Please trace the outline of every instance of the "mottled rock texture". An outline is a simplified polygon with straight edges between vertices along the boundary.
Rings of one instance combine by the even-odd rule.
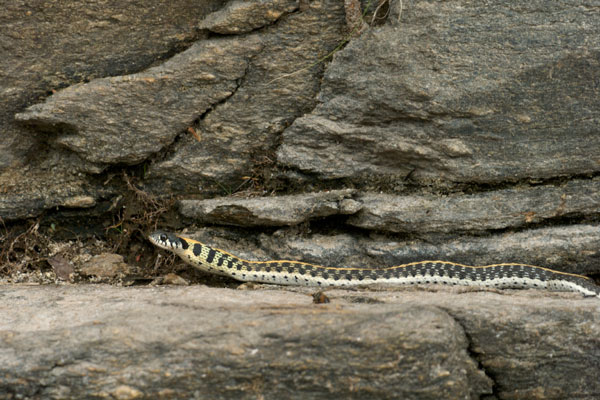
[[[528,292],[511,294],[401,291],[370,292],[334,290],[325,292],[332,302],[326,305],[313,305],[310,291],[213,289],[200,286],[185,288],[117,288],[104,286],[68,287],[15,287],[2,289],[0,332],[0,398],[79,398],[83,397],[166,398],[170,397],[221,398],[390,398],[423,399],[457,398],[544,399],[573,398],[594,399],[600,390],[598,375],[600,371],[600,306],[596,300]]]
[[[395,232],[417,232],[422,233],[433,232],[476,231],[495,230],[509,228],[517,228],[549,220],[567,217],[600,216],[600,179],[575,180],[559,185],[545,185],[489,191],[474,194],[428,195],[413,195],[401,196],[375,193],[366,193],[357,199],[361,206],[360,212],[348,220],[349,224],[363,228]]]
[[[14,122],[14,114],[52,94],[52,92],[76,83],[100,77],[121,75],[137,71],[168,57],[200,38],[194,28],[198,20],[219,7],[220,1],[203,1],[197,4],[181,1],[172,2],[170,7],[160,7],[160,2],[134,2],[116,3],[107,6],[99,2],[71,1],[67,3],[17,0],[6,4],[0,14],[0,38],[3,56],[0,62],[1,111],[0,115],[2,134],[0,145],[0,166],[1,170],[22,166],[27,153],[45,145],[46,135],[29,132]]]
[[[57,14],[55,23],[71,18],[70,24],[88,27],[97,19],[107,19],[101,29],[112,29],[111,36],[93,40],[87,48],[68,47],[71,40],[82,40],[79,34],[59,29],[39,40],[55,40],[62,49],[52,56],[58,57],[66,47],[73,50],[62,68],[70,70],[78,66],[76,81],[60,80],[53,85],[39,80],[38,76],[55,77],[56,72],[47,68],[43,53],[30,49],[26,59],[42,58],[31,63],[38,69],[29,75],[4,60],[15,77],[7,75],[3,89],[24,97],[5,107],[7,113],[2,152],[6,153],[0,164],[0,217],[7,220],[36,216],[46,209],[63,205],[70,197],[86,195],[96,199],[111,197],[111,188],[94,179],[109,167],[146,163],[145,175],[147,188],[164,197],[168,188],[183,193],[213,193],[238,186],[245,176],[252,176],[256,164],[272,163],[281,132],[296,118],[314,107],[324,64],[313,62],[344,40],[344,4],[333,0],[309,2],[299,10],[297,2],[267,1],[244,6],[244,2],[222,4],[220,9],[210,2],[205,2],[175,24],[165,19],[178,17],[170,9],[174,4],[144,5],[155,10],[154,22],[136,22],[141,13],[135,9],[113,10],[116,16],[102,14],[102,7],[87,11],[81,22],[71,12],[78,4],[51,8]],[[123,33],[118,28],[121,23],[153,29],[154,24],[181,25],[176,36],[156,30],[139,41],[135,52],[113,47],[120,68],[107,69],[101,56],[92,72],[88,66],[120,36],[125,43],[135,44],[136,36]],[[21,4],[5,11],[6,19],[15,18],[23,25],[7,24],[6,35],[21,35],[24,43],[35,42],[28,29],[39,28],[27,15],[49,19],[53,14],[37,15],[43,11]],[[210,32],[225,23],[235,26],[252,26],[252,32],[226,37],[212,37]],[[25,108],[46,90],[47,100]],[[187,48],[164,61],[160,58],[183,48]],[[251,6],[255,12],[241,13],[240,7]],[[43,86],[43,90],[30,91],[32,85]],[[20,54],[28,46],[22,46],[15,54]],[[170,14],[161,16],[163,6]],[[24,82],[19,88],[12,87],[19,82]],[[80,57],[79,65],[71,60]],[[144,58],[135,57],[145,51]],[[31,211],[20,212],[20,207]]]
[[[43,103],[29,107],[26,111],[15,116],[16,120],[36,125],[40,130],[58,131],[55,143],[77,153],[85,160],[96,164],[139,163],[171,143],[177,135],[214,104],[231,96],[237,89],[239,80],[245,75],[249,58],[259,52],[262,46],[255,37],[249,40],[236,42],[217,39],[200,41],[161,65],[136,74],[98,79],[86,84],[77,84],[58,92]]]
[[[71,134],[73,127],[69,121],[53,118],[32,129],[15,121],[15,114],[25,111],[28,106],[41,103],[62,89],[97,78],[116,76],[140,71],[169,58],[205,36],[195,28],[197,21],[218,8],[222,1],[203,1],[197,4],[181,1],[172,2],[168,5],[155,1],[118,2],[108,5],[100,2],[76,1],[65,2],[17,1],[6,3],[0,12],[0,46],[3,56],[0,60],[0,218],[7,220],[38,216],[45,210],[64,205],[77,196],[91,196],[93,200],[106,195],[104,188],[82,172],[92,168],[82,163],[79,153],[60,148],[55,140],[62,133]],[[79,110],[102,109],[101,105],[92,106],[80,104]],[[113,114],[112,125],[121,120],[117,114]],[[128,132],[128,125],[124,125],[121,132]],[[106,138],[98,137],[97,141],[104,142]]]
[[[278,150],[279,162],[325,179],[372,177],[395,179],[402,177],[419,182],[500,182],[597,172],[600,167],[600,136],[598,132],[598,72],[600,68],[600,29],[597,12],[565,2],[539,0],[526,3],[421,1],[405,5],[400,17],[401,2],[393,1],[386,25],[366,31],[335,56],[324,77],[319,98],[320,104],[310,113],[298,119],[284,132],[282,145]]]
[[[183,200],[179,202],[179,210],[182,215],[202,223],[214,223],[244,226],[283,226],[296,225],[317,218],[339,215],[353,214],[361,208],[361,203],[351,199],[354,190],[335,190],[333,191],[299,195],[279,196],[266,199],[262,198],[239,199],[233,198],[220,198],[204,200]]]
[[[517,261],[600,278],[600,31],[598,3],[539,0],[525,2],[413,1],[372,2],[365,22],[358,18],[367,2],[334,0],[54,2],[14,0],[0,9],[0,259],[8,260],[20,251],[49,265],[38,274],[74,282],[82,276],[133,283],[139,274],[148,282],[195,283],[189,276],[155,276],[160,259],[142,239],[151,227],[172,229],[252,260],[294,259],[332,266],[388,266],[425,259],[441,259],[475,265]],[[594,399],[600,396],[599,310],[597,302],[559,295],[374,291],[329,293],[331,305],[311,305],[311,293],[270,290],[251,292],[196,287],[169,289],[95,287],[0,287],[0,398],[206,398],[373,398]],[[32,226],[35,240],[8,242],[3,235],[13,227]],[[54,243],[58,231],[66,239],[121,237],[116,243],[76,242]],[[45,236],[54,249],[47,255],[36,240]],[[69,247],[87,250],[86,257],[69,257]],[[91,257],[110,252],[112,259]]]
[[[283,14],[295,11],[299,5],[299,0],[273,0],[241,1],[229,1],[223,8],[216,12],[209,15],[199,24],[199,28],[204,29],[221,34],[239,34],[249,32],[256,29],[261,28],[278,20]]]
[[[163,190],[166,184],[180,193],[208,193],[212,190],[221,193],[223,188],[233,192],[245,178],[257,175],[269,175],[269,167],[273,167],[275,151],[279,144],[281,132],[300,116],[314,108],[324,65],[314,61],[334,48],[343,40],[344,16],[343,4],[336,0],[307,1],[297,12],[282,15],[276,23],[270,23],[263,28],[240,36],[228,36],[224,38],[251,58],[235,93],[224,102],[215,103],[210,112],[198,115],[200,120],[193,126],[200,139],[188,134],[176,142],[167,156],[152,163],[148,172],[148,187]],[[236,7],[232,6],[226,9],[226,18],[221,12],[208,16],[203,23],[211,20],[220,23],[225,18],[229,20],[237,18]],[[284,1],[264,2],[263,12],[279,15]],[[258,40],[262,49],[256,54],[251,52],[243,40]]]

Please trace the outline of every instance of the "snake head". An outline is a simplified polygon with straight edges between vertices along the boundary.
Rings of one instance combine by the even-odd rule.
[[[187,248],[188,244],[181,238],[172,233],[161,231],[156,231],[149,235],[150,242],[160,248],[172,251],[182,250]]]

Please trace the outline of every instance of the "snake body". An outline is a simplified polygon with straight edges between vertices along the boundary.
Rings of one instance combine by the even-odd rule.
[[[594,296],[600,299],[600,286],[595,285],[590,278],[583,276],[525,264],[513,263],[506,263],[483,266],[469,266],[446,261],[422,261],[382,268],[328,267],[296,261],[283,260],[267,261],[253,261],[245,260],[220,249],[214,248],[192,239],[161,231],[156,231],[149,236],[149,240],[158,247],[173,252],[186,262],[203,271],[233,278],[240,281],[323,287],[367,285],[376,283],[398,285],[425,284],[438,284],[496,288],[539,289],[578,292],[586,296]]]

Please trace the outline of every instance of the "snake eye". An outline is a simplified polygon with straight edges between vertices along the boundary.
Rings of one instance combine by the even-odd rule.
[[[160,240],[164,242],[168,241],[167,240],[167,235],[163,233],[164,234],[160,234]]]

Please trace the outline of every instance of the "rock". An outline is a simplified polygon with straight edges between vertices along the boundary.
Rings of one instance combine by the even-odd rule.
[[[44,209],[54,209],[58,207],[77,208],[89,208],[95,206],[97,197],[106,196],[111,192],[110,188],[104,187],[94,187],[81,177],[70,172],[56,170],[56,174],[48,176],[46,171],[42,171],[32,168],[25,168],[21,169],[9,170],[0,174],[0,218],[9,221],[39,216]]]
[[[418,184],[450,185],[454,182],[494,183],[584,174],[600,171],[600,136],[596,134],[599,111],[593,82],[600,73],[598,60],[600,28],[594,16],[569,4],[530,2],[525,8],[501,1],[465,4],[434,1],[408,7],[401,2],[391,2],[389,17],[384,25],[369,29],[336,54],[324,77],[317,107],[294,122],[284,133],[277,157],[281,164],[306,174],[305,180],[348,179],[361,185],[376,180],[393,188],[408,181]]]
[[[174,273],[169,273],[164,276],[160,277],[158,277],[151,282],[151,285],[176,285],[185,286],[189,285],[189,282],[185,279],[178,275]]]
[[[407,241],[381,240],[364,243],[364,251],[369,255],[382,257],[383,263],[402,263],[430,259],[440,259],[473,265],[483,265],[507,262],[516,262],[537,265],[567,272],[585,275],[597,274],[600,257],[600,226],[596,224],[574,224],[576,225],[557,226],[527,230],[511,233],[500,233],[481,237],[471,236],[429,238],[424,240]]]
[[[56,93],[43,103],[34,105],[15,116],[16,120],[34,126],[41,131],[55,134],[55,142],[75,152],[84,159],[94,164],[138,163],[169,144],[201,114],[213,105],[232,95],[237,89],[239,80],[245,75],[249,58],[260,50],[261,46],[256,39],[234,41],[218,39],[201,41],[161,65],[136,74],[94,80],[90,83],[74,85]]]
[[[147,68],[159,60],[171,57],[202,37],[195,28],[198,20],[215,10],[223,3],[219,0],[208,0],[195,4],[179,0],[167,4],[153,0],[142,3],[119,3],[109,7],[91,7],[88,2],[76,0],[66,3],[31,3],[18,1],[0,9],[0,38],[3,56],[0,60],[0,180],[0,209],[12,209],[7,212],[0,211],[0,218],[6,220],[37,216],[44,210],[59,206],[63,200],[54,193],[69,189],[73,196],[95,196],[104,189],[86,177],[77,177],[79,171],[93,169],[89,162],[83,162],[68,150],[53,146],[55,135],[33,130],[15,122],[14,115],[32,104],[41,102],[53,92],[75,84],[102,77],[134,73]],[[88,186],[86,191],[76,189],[83,186]]]
[[[69,208],[87,208],[95,206],[96,202],[95,198],[91,196],[79,195],[80,196],[75,196],[65,199],[62,203],[63,206]]]
[[[546,220],[573,217],[591,216],[600,214],[600,179],[574,180],[559,186],[546,185],[530,187],[489,191],[472,194],[455,194],[446,196],[424,195],[415,195],[401,196],[385,194],[369,193],[359,196],[356,200],[362,203],[362,209],[348,219],[348,223],[361,228],[385,231],[411,233],[473,231],[480,231],[522,227],[531,224],[536,224]]]
[[[478,304],[476,311],[472,313],[468,305],[468,296],[462,296],[456,299],[456,304],[446,308],[436,298],[436,303],[446,310],[462,325],[471,341],[471,350],[489,376],[494,376],[495,390],[498,398],[515,399],[532,399],[583,398],[592,399],[597,396],[598,384],[592,377],[600,372],[600,367],[597,362],[600,356],[600,342],[596,337],[587,342],[588,334],[598,328],[599,303],[574,300],[572,307],[569,301],[561,301],[552,305],[549,298],[541,300],[533,298],[524,301],[511,296],[505,298],[511,306],[503,302],[488,301],[485,305]],[[562,329],[557,326],[574,324],[571,338],[577,338],[571,344],[569,338],[555,336]],[[566,360],[564,364],[559,361],[560,367],[556,368],[551,367],[538,369],[539,364],[558,359]],[[575,352],[582,355],[581,363],[571,364]],[[519,357],[524,354],[527,360],[515,361],[515,356]],[[567,363],[571,366],[563,370]],[[574,315],[570,307],[576,310]],[[582,372],[588,370],[590,375]],[[568,376],[568,380],[562,381]]]
[[[120,400],[124,400],[135,399],[143,396],[143,393],[133,387],[126,385],[120,385],[113,391],[111,393],[116,399]]]
[[[345,37],[361,16],[360,1],[302,0],[215,1],[130,4],[102,8],[78,1],[40,4],[17,2],[0,10],[0,36],[5,56],[0,62],[0,221],[18,229],[25,218],[38,217],[40,239],[50,221],[67,233],[70,227],[99,232],[117,217],[137,218],[135,206],[123,210],[118,200],[131,196],[179,199],[186,219],[157,207],[134,224],[169,226],[250,260],[294,259],[333,266],[386,266],[434,258],[476,265],[515,261],[593,276],[600,272],[598,89],[600,25],[590,9],[563,2],[383,2],[377,23]],[[596,299],[542,292],[475,292],[384,289],[324,292],[313,305],[313,291],[245,285],[240,291],[199,286],[114,288],[107,286],[28,287],[4,285],[0,293],[0,398],[461,398],[466,399],[595,398],[599,392],[600,310]],[[131,285],[150,279],[131,272],[119,255],[103,255],[86,265],[82,272],[103,281],[128,275]],[[39,253],[61,277],[104,245],[95,243],[66,260]],[[212,198],[244,191],[274,195],[259,199]],[[194,217],[205,223],[242,225],[195,228],[185,225]],[[19,282],[54,282],[54,271],[36,272],[52,279],[12,279]],[[145,248],[139,241],[123,252],[139,257]],[[136,176],[128,187],[114,176]],[[182,282],[169,275],[162,282]]]
[[[477,399],[492,394],[497,398],[592,398],[600,391],[598,359],[600,355],[600,307],[597,300],[532,291],[510,291],[506,293],[437,291],[327,291],[330,304],[313,304],[311,292],[261,289],[239,291],[201,287],[118,288],[106,286],[14,287],[2,291],[0,328],[0,392],[15,398],[50,398],[112,396],[125,398],[156,397],[166,391],[175,397],[248,398],[386,398],[427,399],[454,398]],[[356,298],[371,298],[374,303],[352,301]]]
[[[104,253],[93,257],[80,268],[80,273],[85,276],[95,276],[99,278],[113,278],[127,274],[131,268],[124,262],[123,256],[118,254]]]
[[[5,92],[24,93],[7,107],[4,142],[0,143],[0,204],[7,203],[7,219],[34,217],[62,202],[51,194],[68,187],[74,192],[77,186],[90,186],[86,192],[72,193],[96,201],[108,191],[104,186],[106,174],[98,179],[87,174],[102,174],[111,165],[122,166],[144,163],[144,189],[168,198],[168,189],[190,193],[222,193],[223,189],[233,190],[260,166],[273,165],[273,154],[281,132],[295,118],[313,107],[323,66],[319,63],[307,68],[343,40],[343,5],[337,1],[317,0],[297,11],[298,1],[274,0],[256,2],[205,2],[189,13],[186,6],[177,9],[187,13],[169,28],[162,26],[179,13],[149,3],[152,12],[144,13],[134,9],[103,16],[85,9],[90,17],[72,23],[98,33],[96,29],[107,29],[110,33],[88,38],[84,35],[65,32],[53,25],[72,26],[64,23],[66,10],[58,7],[38,13],[22,8],[5,19],[19,21],[18,26],[10,25],[9,35],[23,36],[14,51],[20,59],[7,61],[11,86],[16,82],[21,86],[7,88]],[[33,29],[43,37],[57,37],[58,48],[51,51],[53,66],[47,65],[49,57],[37,48],[38,42],[27,34]],[[245,35],[207,39],[208,29],[245,32],[260,27],[264,28]],[[3,188],[12,186],[19,181],[18,196],[3,193]],[[37,178],[32,178],[15,166],[25,165]],[[89,27],[97,20],[114,21],[99,27]],[[123,35],[121,25],[136,28]],[[45,15],[53,24],[40,23],[39,18]],[[206,28],[199,32],[189,28],[199,24]],[[140,15],[148,17],[143,24],[135,21]],[[17,177],[4,180],[2,171]],[[155,25],[161,26],[149,33],[144,31]],[[71,40],[81,40],[87,45],[75,44]],[[270,178],[267,169],[258,173]],[[73,49],[74,53],[65,54],[64,49]],[[70,9],[77,10],[79,5],[74,3]],[[112,38],[106,42],[96,37]]]
[[[221,34],[237,34],[249,32],[256,29],[261,28],[276,21],[283,15],[295,11],[298,7],[299,0],[262,0],[249,2],[236,0],[230,2],[222,9],[208,15],[204,19],[199,25],[199,29],[206,29]]]
[[[270,236],[264,235],[260,237],[260,246],[275,259],[288,259],[335,267],[352,266],[376,266],[377,262],[370,258],[361,245],[361,240],[356,236],[342,233],[338,234],[324,234],[298,235],[295,231],[279,230],[276,235]],[[365,239],[366,243],[370,243],[369,239]]]
[[[251,198],[234,198],[228,197],[203,200],[182,200],[178,202],[179,211],[184,216],[200,223],[246,226],[283,226],[296,225],[312,219],[355,212],[355,202],[343,202],[350,199],[354,191],[349,189],[298,195]]]
[[[59,255],[56,255],[48,258],[48,262],[52,267],[56,275],[59,280],[68,281],[71,275],[74,271],[73,265],[64,257]]]
[[[220,196],[233,192],[250,178],[260,177],[270,181],[275,164],[274,152],[279,145],[281,134],[294,120],[314,107],[319,89],[319,81],[325,66],[318,59],[343,42],[344,11],[342,2],[335,0],[319,0],[305,3],[305,8],[284,16],[275,23],[242,36],[228,36],[223,39],[239,46],[239,52],[244,50],[243,41],[253,39],[262,44],[260,53],[251,55],[246,72],[236,92],[224,101],[215,105],[203,115],[193,127],[200,137],[200,142],[192,135],[184,135],[169,148],[166,156],[160,157],[150,164],[146,176],[146,189],[162,194],[167,189],[181,193],[200,194],[204,197]],[[267,14],[277,5],[292,4],[281,0],[275,1],[235,2],[245,7],[262,8],[263,15]],[[263,24],[264,18],[255,14],[244,17],[252,20],[241,25],[244,30],[248,25]],[[228,14],[232,12],[233,6],[222,11]]]

